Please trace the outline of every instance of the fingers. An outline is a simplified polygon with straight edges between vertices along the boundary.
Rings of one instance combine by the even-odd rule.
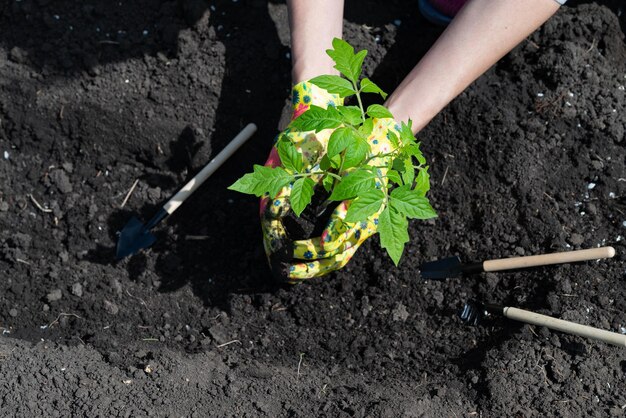
[[[376,233],[375,225],[372,222],[368,223],[363,223],[355,224],[344,233],[340,244],[335,246],[333,250],[329,251],[321,245],[320,236],[306,240],[293,241],[294,249],[293,254],[295,259],[302,260],[316,260],[335,257],[353,247],[361,245],[367,239]]]
[[[359,246],[354,246],[334,256],[335,257],[306,262],[291,264],[289,267],[288,281],[291,283],[296,283],[300,281],[324,275],[342,268],[350,261]]]

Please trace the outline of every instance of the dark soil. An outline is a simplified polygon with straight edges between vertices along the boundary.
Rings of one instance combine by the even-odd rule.
[[[290,86],[285,4],[250,0],[212,2],[143,0],[132,2],[46,0],[13,0],[0,3],[0,327],[0,408],[3,416],[534,416],[622,416],[626,407],[626,350],[497,318],[474,327],[462,324],[456,313],[468,299],[519,307],[618,332],[626,332],[625,248],[626,224],[626,62],[624,2],[571,3],[448,106],[419,136],[432,167],[432,202],[441,216],[435,221],[411,223],[411,239],[399,268],[395,268],[373,237],[344,270],[305,285],[282,287],[274,283],[263,253],[255,199],[226,190],[226,186],[267,156]],[[417,14],[417,2],[389,1],[382,7],[370,0],[347,3],[345,38],[370,52],[365,73],[390,91],[441,33]],[[150,249],[120,263],[114,260],[115,235],[134,212],[147,220],[173,192],[251,120],[260,126],[257,135],[155,232],[159,241]],[[430,282],[420,279],[417,267],[421,262],[455,254],[465,261],[594,247],[614,245],[618,255],[611,260]],[[136,179],[138,183],[124,208],[121,204]]]

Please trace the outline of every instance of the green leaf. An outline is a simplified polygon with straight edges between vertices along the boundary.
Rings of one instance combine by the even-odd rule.
[[[325,52],[332,58],[335,63],[334,69],[336,69],[353,83],[357,81],[352,69],[352,63],[354,59],[354,48],[344,41],[338,38],[334,38],[332,42],[333,49],[330,49]]]
[[[341,163],[341,156],[337,155],[331,158],[326,154],[325,154],[320,161],[320,169],[324,171],[327,171],[332,168],[336,169],[340,167]]]
[[[330,49],[325,52],[332,58],[335,63],[334,69],[335,68],[349,80],[356,84],[361,74],[363,62],[368,50],[362,50],[355,54],[353,47],[346,42],[338,38],[334,38],[332,42],[333,49]]]
[[[352,125],[357,125],[361,124],[363,120],[361,111],[359,107],[355,106],[338,106],[337,109],[344,119],[345,123]]]
[[[366,114],[367,113],[369,117],[376,118],[393,118],[393,116],[389,110],[383,106],[378,104],[373,104],[368,107]]]
[[[403,185],[403,182],[399,174],[396,170],[388,170],[386,174],[388,180],[393,182],[401,186]]]
[[[369,118],[368,117],[358,129],[361,134],[366,138],[372,133],[373,129],[373,119]]]
[[[329,199],[335,201],[339,201],[353,198],[368,190],[375,188],[375,174],[369,169],[360,168],[344,176],[340,182],[335,187]]]
[[[430,180],[429,182],[430,177],[428,173],[428,167],[419,170],[416,180],[416,184],[414,190],[421,196],[425,196],[430,189]]]
[[[395,149],[399,148],[399,142],[398,137],[394,132],[390,131],[387,132],[387,137],[391,143],[393,147],[393,149]]]
[[[371,148],[368,142],[364,139],[358,136],[354,135],[350,144],[346,150],[344,159],[344,163],[343,168],[345,169],[358,166],[366,157],[370,152]]]
[[[417,219],[428,219],[436,217],[438,216],[431,206],[427,198],[421,196],[419,191],[411,190],[409,186],[407,185],[392,190],[390,202],[391,207],[400,213],[410,218]]]
[[[331,106],[325,109],[315,105],[311,105],[310,108],[297,118],[291,122],[290,126],[301,131],[313,131],[318,132],[325,129],[333,129],[339,126],[342,122],[341,114],[337,110],[335,107]]]
[[[367,78],[363,78],[360,83],[360,90],[365,93],[371,93],[380,94],[384,100],[385,98],[386,100],[387,94],[380,87]]]
[[[385,198],[385,193],[379,189],[372,189],[358,196],[351,204],[346,214],[345,221],[353,223],[363,221],[378,211],[383,203]]]
[[[289,200],[290,202],[291,208],[297,216],[300,216],[305,207],[310,203],[313,195],[314,189],[314,181],[307,177],[308,178],[300,178],[294,182],[291,191]]]
[[[426,158],[420,153],[421,154],[415,156],[417,159],[420,165],[426,164]]]
[[[331,158],[339,154],[351,144],[354,140],[355,134],[352,128],[346,127],[340,127],[335,130],[330,136],[327,151],[327,155]]]
[[[407,158],[403,160],[404,168],[402,172],[402,176],[403,180],[406,185],[410,185],[413,183],[415,176],[415,171],[413,166],[413,162],[411,158],[412,157],[407,157]]]
[[[422,157],[423,157],[419,144],[415,143],[410,143],[402,147],[401,152],[410,156],[414,156],[418,158],[418,160]]]
[[[234,183],[228,189],[237,191],[248,194],[253,194],[259,197],[268,192],[273,199],[281,189],[289,184],[293,177],[282,168],[280,167],[273,168],[259,165],[254,165],[254,172],[245,175]]]
[[[409,241],[408,231],[408,223],[404,215],[399,213],[391,207],[386,207],[379,216],[378,231],[380,234],[380,239],[381,247],[385,248],[397,267],[403,252],[405,243]]]
[[[283,135],[279,140],[277,146],[278,153],[283,167],[292,172],[301,172],[303,168],[303,158],[302,154],[298,151],[293,143],[290,139]]]
[[[400,138],[404,146],[415,142],[415,137],[411,129],[412,123],[411,119],[410,121],[409,119],[408,124],[404,122],[401,123],[400,132]]]
[[[356,94],[356,92],[353,87],[351,83],[347,80],[339,76],[333,75],[321,75],[310,80],[311,83],[333,94],[337,94],[341,97],[345,97]]]
[[[322,184],[325,190],[330,193],[334,184],[334,178],[331,176],[327,175],[323,177]]]
[[[353,56],[350,62],[350,66],[351,72],[353,76],[353,80],[356,85],[356,82],[359,78],[361,74],[363,61],[366,56],[368,52],[367,50],[361,50]]]
[[[406,167],[402,158],[395,158],[392,163],[392,168],[400,173],[403,173],[406,169]]]

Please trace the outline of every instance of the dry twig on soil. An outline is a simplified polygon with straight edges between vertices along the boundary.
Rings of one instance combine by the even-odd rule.
[[[139,181],[139,179],[136,179],[126,195],[123,201],[120,206],[120,208],[124,208],[132,193],[136,187]]]
[[[29,197],[35,206],[40,210],[45,213],[51,213],[53,209],[45,208],[36,200],[32,194],[28,194]]]
[[[78,315],[73,313],[60,313],[55,320],[46,326],[45,325],[45,329],[47,329],[51,327],[51,326],[55,324],[59,321],[61,317],[70,316],[77,317],[75,318],[81,319],[83,318]]]
[[[221,348],[229,345],[234,343],[238,343],[240,344],[242,343],[238,340],[233,340],[222,344],[216,345],[217,348]]]

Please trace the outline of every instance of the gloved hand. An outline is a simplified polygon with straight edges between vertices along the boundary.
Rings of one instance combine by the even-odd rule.
[[[314,277],[318,277],[339,269],[346,265],[363,242],[377,232],[378,218],[384,208],[382,205],[379,211],[369,217],[366,221],[355,223],[345,221],[346,215],[353,200],[348,200],[340,203],[333,212],[330,219],[321,236],[293,242],[293,252],[294,260],[289,266],[288,281],[293,283]],[[367,164],[372,166],[385,167],[389,165],[391,157],[383,155],[394,150],[394,141],[390,140],[389,136],[394,134],[396,144],[400,139],[399,128],[394,120],[390,118],[374,119],[374,127],[368,138],[368,142],[371,147],[371,156],[382,155],[371,159]],[[381,174],[385,182],[386,168],[381,168]]]
[[[287,280],[289,268],[287,263],[295,257],[293,242],[288,237],[283,221],[290,209],[289,199],[292,185],[283,188],[273,200],[266,196],[260,199],[260,214],[264,246],[267,255],[274,275],[281,280]],[[303,132],[288,128],[280,135],[287,135],[304,158],[304,171],[314,171],[318,168],[321,158],[325,153],[332,130],[324,130],[317,133],[313,131]],[[337,95],[332,94],[308,82],[301,82],[294,86],[292,92],[293,120],[307,111],[311,105],[323,107],[343,105],[343,99]],[[273,146],[265,165],[272,167],[280,166],[281,162],[276,146]],[[311,177],[317,183],[319,178]]]

